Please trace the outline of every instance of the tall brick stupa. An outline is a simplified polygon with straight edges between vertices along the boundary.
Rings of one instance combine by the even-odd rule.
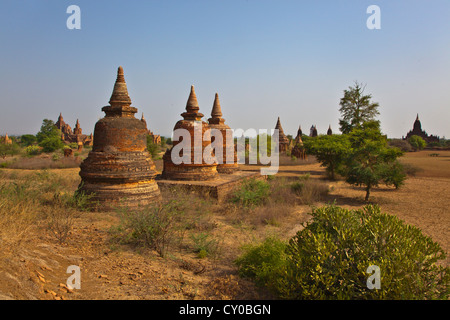
[[[147,149],[147,128],[145,122],[135,118],[136,108],[131,106],[131,100],[129,96],[124,76],[123,68],[119,66],[115,85],[108,105],[102,108],[106,115],[95,124],[93,149],[82,163],[80,173],[82,180],[78,190],[93,195],[93,200],[99,203],[101,209],[107,210],[116,207],[136,207],[150,204],[160,199],[160,192],[155,179],[157,174],[155,166]]]

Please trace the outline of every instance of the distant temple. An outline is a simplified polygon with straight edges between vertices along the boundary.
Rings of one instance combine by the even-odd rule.
[[[161,143],[161,137],[160,135],[156,135],[150,130],[148,130],[148,134],[151,138],[154,144],[156,144],[160,145]],[[145,124],[147,127],[147,123],[145,117],[144,119],[144,114],[142,113],[141,119]]]
[[[300,125],[299,128],[297,132],[297,135],[293,141],[294,146],[293,147],[291,151],[291,155],[297,157],[295,158],[300,159],[305,160],[307,156],[306,153],[301,136],[302,136],[302,131]]]
[[[77,143],[78,145],[89,146],[93,146],[93,137],[92,132],[90,136],[82,134],[82,130],[79,123],[78,118],[75,127],[73,131],[69,125],[65,123],[63,119],[62,114],[60,114],[56,123],[55,124],[57,128],[61,131],[61,138],[66,144],[73,143]]]
[[[7,132],[4,137],[2,136],[0,136],[0,143],[10,145],[8,144],[12,144],[12,139],[9,138]]]
[[[332,135],[332,132],[331,125],[330,125],[327,131],[327,135]]]
[[[278,116],[278,118],[275,129],[278,129],[279,141],[279,153],[288,151],[289,145],[289,139],[285,134],[281,125],[280,119]]]
[[[316,137],[318,134],[317,129],[315,125],[312,125],[310,129],[310,137]]]
[[[413,129],[408,132],[406,136],[407,137],[403,137],[403,140],[408,140],[411,136],[416,135],[422,138],[428,143],[435,142],[439,142],[439,136],[429,135],[425,132],[427,131],[422,130],[421,123],[418,115],[418,113],[415,121],[413,125]]]

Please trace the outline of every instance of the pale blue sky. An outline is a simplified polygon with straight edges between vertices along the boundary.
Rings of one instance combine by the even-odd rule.
[[[155,133],[169,136],[185,107],[191,85],[195,86],[201,111],[207,119],[210,115],[215,93],[219,93],[225,121],[232,128],[274,129],[278,115],[286,133],[294,136],[300,124],[305,133],[315,123],[320,133],[325,133],[330,123],[334,132],[338,132],[339,102],[344,90],[356,80],[367,85],[366,89],[380,105],[382,129],[389,137],[401,137],[411,129],[417,112],[427,133],[450,137],[450,0],[417,1],[411,0],[386,1],[374,0],[287,1],[241,0],[128,1],[0,0],[1,75],[0,80],[0,135],[36,133],[45,117],[56,121],[60,112],[73,128],[78,117],[85,134],[91,133],[97,120],[104,115],[101,110],[109,101],[118,66],[122,64],[133,105],[145,114],[149,128]],[[367,7],[374,4],[381,8],[381,30],[370,30],[366,27]],[[81,30],[68,30],[66,8],[73,3],[81,8]]]

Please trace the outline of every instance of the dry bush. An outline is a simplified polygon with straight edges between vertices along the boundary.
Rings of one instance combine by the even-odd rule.
[[[47,229],[50,233],[53,236],[57,239],[60,244],[65,243],[73,226],[74,222],[74,214],[73,210],[69,210],[65,208],[49,207],[46,213]]]
[[[256,225],[260,224],[276,226],[279,226],[281,221],[292,213],[293,209],[293,203],[279,203],[271,201],[266,204],[266,205],[256,208],[249,214],[248,218],[252,224]]]
[[[325,182],[318,180],[309,180],[296,182],[291,185],[292,190],[298,195],[300,203],[306,205],[311,205],[317,202],[324,201],[329,193],[329,186]]]
[[[38,202],[33,199],[28,199],[23,195],[24,190],[23,185],[15,183],[17,184],[4,184],[0,185],[0,247],[7,245],[13,245],[18,244],[29,236],[29,231],[35,226],[37,214]]]
[[[53,234],[60,242],[64,242],[67,238],[68,233],[73,222],[74,213],[78,213],[77,209],[81,202],[74,200],[73,189],[75,188],[78,178],[76,177],[59,175],[45,170],[34,172],[27,172],[21,171],[9,170],[7,171],[1,171],[0,175],[2,182],[0,185],[0,238],[3,242],[7,240],[10,245],[17,244],[22,240],[31,236],[30,230],[37,226],[43,226]]]
[[[406,175],[415,177],[417,173],[420,172],[425,171],[421,168],[420,168],[408,163],[402,163],[403,168]]]
[[[392,139],[387,141],[389,146],[396,147],[405,152],[409,152],[413,151],[413,149],[411,145],[407,140],[399,139]]]

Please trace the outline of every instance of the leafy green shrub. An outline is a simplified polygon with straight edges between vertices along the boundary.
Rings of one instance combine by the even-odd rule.
[[[37,155],[41,152],[41,148],[39,146],[33,145],[27,146],[25,150],[27,155],[34,156],[32,155]]]
[[[250,179],[242,183],[241,187],[236,190],[233,194],[231,201],[240,205],[244,207],[250,207],[259,205],[264,204],[267,200],[270,194],[270,184],[266,181],[254,179]]]
[[[263,243],[257,245],[253,244],[242,246],[243,254],[233,262],[238,266],[240,277],[252,278],[258,285],[267,287],[273,290],[277,287],[277,283],[286,269],[287,255],[285,251],[287,244],[284,242],[274,237],[270,237],[265,239]]]
[[[55,151],[63,148],[64,144],[61,139],[60,136],[48,136],[50,137],[45,137],[39,144],[40,147],[42,147],[43,152],[48,153],[53,152]]]
[[[248,250],[237,260],[241,275],[252,277],[258,282],[268,287],[281,298],[290,299],[448,299],[450,292],[449,286],[450,268],[436,265],[438,261],[445,259],[445,254],[441,247],[429,237],[422,234],[420,229],[406,224],[395,216],[381,213],[379,206],[368,205],[358,210],[349,210],[331,205],[313,210],[313,219],[291,239],[285,249],[281,244],[268,255],[267,244]],[[381,273],[381,288],[370,290],[367,285],[368,276],[367,269],[371,265],[379,266]],[[273,267],[266,262],[275,260]],[[277,254],[283,258],[276,259]]]
[[[424,149],[426,146],[427,145],[424,139],[419,136],[415,135],[414,135],[409,138],[409,143],[410,143],[412,147],[415,151]]]

